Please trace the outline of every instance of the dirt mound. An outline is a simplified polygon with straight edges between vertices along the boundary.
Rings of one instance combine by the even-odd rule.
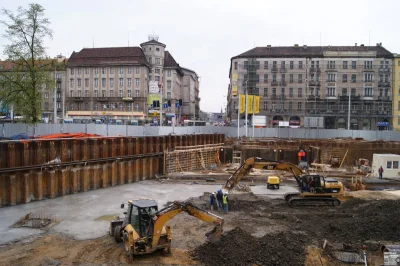
[[[219,241],[212,243],[206,243],[194,249],[190,254],[196,259],[207,265],[289,265],[293,266],[298,265],[304,265],[305,255],[305,240],[303,235],[288,232],[274,235],[267,235],[261,238],[257,238],[252,236],[242,229],[235,228],[222,236]]]

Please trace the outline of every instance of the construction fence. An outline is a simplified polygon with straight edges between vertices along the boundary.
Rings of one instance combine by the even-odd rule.
[[[45,124],[29,125],[18,123],[16,124],[0,124],[0,137],[10,137],[17,134],[25,133],[29,136],[37,136],[60,133],[75,132],[82,132],[90,134],[98,134],[104,136],[154,136],[169,135],[212,134],[224,134],[228,137],[241,137],[246,136],[246,129],[242,126],[238,131],[237,127],[208,126],[180,127],[172,127],[166,126],[162,127],[148,126],[115,125],[93,124]],[[400,132],[396,131],[379,131],[357,130],[321,129],[297,128],[254,128],[247,128],[247,136],[251,138],[275,137],[280,138],[307,139],[353,138],[361,138],[367,140],[375,140],[396,141],[400,141]]]

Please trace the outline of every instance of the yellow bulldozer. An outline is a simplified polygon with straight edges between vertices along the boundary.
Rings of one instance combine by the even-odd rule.
[[[124,242],[125,251],[130,258],[136,255],[152,253],[157,250],[163,249],[170,253],[171,245],[171,230],[169,226],[165,226],[166,222],[178,214],[184,212],[206,222],[214,224],[214,228],[210,232],[206,233],[207,240],[214,241],[220,237],[223,231],[224,219],[200,208],[189,201],[183,202],[176,201],[159,210],[156,201],[151,199],[141,199],[137,200],[129,200],[124,219],[117,217],[110,223],[109,234],[114,237],[116,242]],[[126,204],[121,204],[123,210]]]

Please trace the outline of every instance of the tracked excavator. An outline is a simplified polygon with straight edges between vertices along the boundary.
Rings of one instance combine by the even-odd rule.
[[[149,199],[140,199],[138,200],[132,200],[128,201],[128,210],[124,212],[125,216],[123,220],[118,217],[110,223],[109,234],[113,236],[116,242],[124,242],[124,248],[128,256],[132,258],[135,255],[147,254],[159,250],[163,249],[170,253],[171,243],[171,230],[169,226],[165,226],[166,222],[178,214],[184,212],[206,222],[214,224],[213,230],[205,234],[208,241],[215,241],[220,237],[223,231],[223,227],[224,219],[200,208],[188,201],[184,202],[175,201],[159,211],[156,201]],[[124,204],[121,204],[121,208],[124,208]]]
[[[315,174],[309,174],[290,162],[278,162],[256,157],[251,157],[245,161],[227,181],[224,187],[224,189],[229,191],[235,187],[241,179],[245,177],[249,173],[252,168],[259,169],[280,171],[284,171],[292,173],[296,181],[299,188],[299,192],[287,193],[284,197],[289,206],[310,205],[331,205],[336,206],[340,205],[340,197],[343,196],[343,184],[340,182],[332,178],[327,178],[321,175]]]

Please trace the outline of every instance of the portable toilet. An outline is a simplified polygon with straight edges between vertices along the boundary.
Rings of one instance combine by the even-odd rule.
[[[378,177],[379,175],[378,170],[382,165],[383,171],[383,178],[394,179],[399,179],[400,181],[400,171],[399,167],[400,159],[400,155],[396,154],[373,154],[373,160],[372,165],[371,172],[374,177]]]

